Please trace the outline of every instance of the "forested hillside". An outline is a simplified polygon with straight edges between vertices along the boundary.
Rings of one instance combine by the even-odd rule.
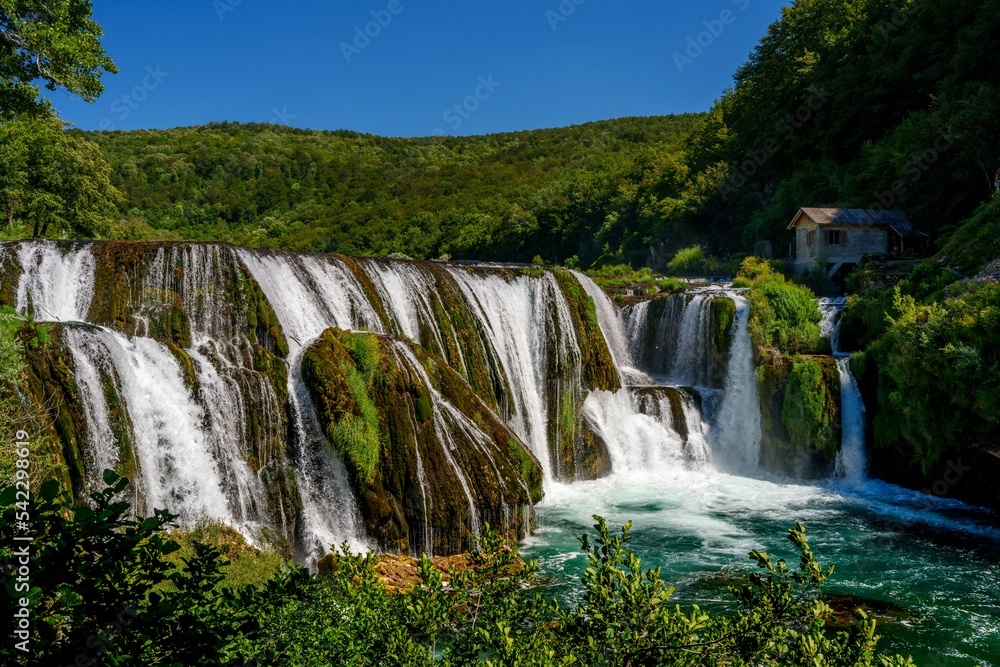
[[[888,0],[800,0],[783,12],[709,114],[615,120],[562,129],[462,138],[391,139],[347,132],[312,132],[274,126],[221,124],[195,128],[87,135],[99,144],[113,168],[113,182],[125,194],[119,213],[183,239],[222,239],[249,245],[362,254],[402,253],[421,258],[438,257],[564,261],[576,255],[584,267],[600,261],[658,265],[679,248],[699,241],[714,255],[753,251],[761,241],[772,241],[776,257],[787,252],[786,223],[801,205],[903,208],[939,245],[992,194],[1000,157],[1000,50],[999,0],[924,0],[902,4]]]
[[[676,222],[705,232],[716,244],[748,250],[761,239],[775,241],[777,255],[787,250],[785,227],[799,206],[844,205],[863,208],[902,209],[939,243],[993,193],[995,175],[1000,167],[1000,25],[998,0],[799,0],[769,29],[747,63],[736,72],[734,88],[723,96],[689,145],[688,165],[701,181],[692,180],[683,200],[695,204]]]
[[[649,246],[663,236],[662,217],[655,214],[666,174],[679,168],[683,139],[691,132],[700,116],[621,119],[568,128],[465,138],[392,139],[348,132],[314,132],[267,125],[216,124],[197,128],[88,135],[100,145],[112,165],[114,182],[125,195],[120,212],[184,239],[221,239],[248,245],[364,255],[402,253],[418,258],[439,257],[530,260],[537,254],[550,261],[564,261],[577,254],[586,265],[608,252],[622,252],[637,263],[647,258]]]

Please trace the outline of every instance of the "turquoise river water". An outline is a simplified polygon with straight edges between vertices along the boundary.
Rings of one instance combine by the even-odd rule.
[[[1000,522],[989,512],[874,481],[795,484],[723,474],[710,469],[691,471],[680,468],[641,476],[632,473],[594,482],[554,486],[538,510],[538,531],[523,544],[524,556],[538,560],[545,588],[569,603],[581,592],[580,579],[587,559],[579,550],[578,536],[592,528],[594,514],[604,515],[614,526],[633,520],[633,549],[642,556],[644,567],[662,565],[664,579],[677,589],[673,600],[683,606],[697,603],[707,608],[724,609],[728,595],[726,587],[756,567],[746,556],[751,549],[763,549],[797,564],[797,557],[784,534],[797,520],[805,524],[820,563],[837,565],[829,587],[831,593],[855,596],[877,603],[882,653],[911,655],[920,667],[1000,667]]]

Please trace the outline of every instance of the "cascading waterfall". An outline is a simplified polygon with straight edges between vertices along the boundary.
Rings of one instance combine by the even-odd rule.
[[[99,479],[105,469],[114,469],[118,464],[120,459],[105,393],[104,377],[113,370],[112,360],[106,348],[96,338],[77,329],[69,329],[67,333],[67,342],[70,348],[76,371],[76,378],[86,416],[87,426],[87,439],[85,453],[88,474],[91,478]],[[113,384],[120,385],[114,379],[109,378]]]
[[[594,428],[607,443],[615,474],[647,473],[684,465],[686,460],[684,443],[681,437],[665,422],[640,412],[634,396],[627,389],[616,392],[597,391],[586,398],[585,413],[592,423]]]
[[[85,322],[93,293],[95,261],[87,246],[76,246],[64,252],[53,242],[24,242],[18,249],[18,258],[23,272],[17,291],[17,308],[20,313],[33,316],[36,320],[46,322]]]
[[[820,299],[819,308],[822,314],[821,332],[831,343],[832,354],[836,357],[841,387],[841,422],[842,427],[841,448],[835,463],[835,476],[855,480],[865,478],[867,466],[865,431],[866,427],[864,402],[857,382],[850,368],[850,355],[841,352],[839,346],[840,321],[847,304],[845,297]]]
[[[836,460],[835,475],[849,479],[863,479],[866,475],[865,426],[865,410],[861,392],[849,366],[850,362],[849,357],[837,358],[841,387],[842,436],[841,449]]]
[[[341,460],[331,452],[320,427],[301,370],[302,356],[309,344],[329,327],[382,331],[383,327],[352,272],[336,259],[280,253],[256,253],[241,249],[238,254],[271,303],[289,342],[288,390],[293,434],[292,450],[302,509],[302,528],[299,539],[299,550],[312,557],[321,556],[331,548],[346,542],[356,549],[368,546],[362,530],[359,509],[349,486],[347,472]]]
[[[187,523],[209,518],[239,527],[251,539],[266,527],[292,541],[298,558],[308,561],[347,541],[354,549],[370,545],[342,458],[332,451],[321,427],[302,368],[305,352],[328,328],[405,336],[446,360],[453,369],[469,380],[485,364],[497,415],[540,462],[544,488],[572,478],[553,454],[563,433],[553,425],[562,413],[565,396],[582,400],[579,417],[606,448],[615,475],[706,465],[718,459],[742,470],[754,470],[753,451],[760,439],[751,347],[746,330],[748,303],[739,298],[722,401],[710,428],[702,417],[701,400],[691,389],[657,387],[642,362],[667,358],[675,384],[707,387],[703,392],[719,394],[712,364],[719,364],[714,342],[706,340],[712,319],[712,300],[729,292],[671,297],[653,321],[647,302],[627,311],[627,319],[612,300],[586,276],[573,273],[590,299],[623,388],[618,391],[588,391],[583,387],[584,346],[594,344],[579,338],[573,307],[554,272],[527,275],[511,268],[401,262],[250,250],[212,244],[145,245],[129,256],[128,298],[108,300],[107,287],[95,287],[95,265],[114,251],[83,244],[23,243],[4,246],[5,257],[17,256],[22,275],[17,289],[17,307],[41,321],[87,322],[96,288],[104,301],[95,303],[92,325],[65,325],[64,342],[73,364],[84,415],[87,477],[99,479],[100,470],[110,467],[134,469],[138,507],[169,507]],[[472,418],[432,391],[432,427],[445,449],[440,459],[454,471],[468,504],[471,535],[479,531],[478,493],[462,470],[456,447],[474,447],[503,485],[492,444]],[[233,305],[255,288],[262,294],[288,347],[280,382],[256,369],[259,316]],[[436,506],[427,479],[435,472],[418,456],[415,466],[425,516]],[[297,499],[274,492],[286,449]],[[655,348],[636,350],[635,332],[643,328],[656,334]],[[396,350],[412,373],[427,374],[402,342]],[[415,528],[424,544],[433,542],[430,524]],[[514,506],[497,510],[505,517],[515,512]],[[108,311],[108,303],[133,309]]]
[[[736,317],[733,325],[734,333],[722,401],[713,425],[711,439],[718,461],[730,471],[743,474],[752,473],[758,469],[762,436],[761,416],[752,344],[748,330],[750,304],[744,297],[732,293],[731,298],[736,302]]]
[[[118,383],[118,392],[124,399],[134,434],[136,462],[147,515],[155,508],[169,508],[188,526],[200,519],[210,519],[237,525],[239,520],[230,508],[216,456],[204,427],[206,415],[203,408],[194,401],[178,362],[165,345],[148,338],[128,339],[117,333],[104,329],[71,329],[68,337],[75,355],[86,357],[88,367],[114,374]],[[81,386],[86,403],[99,406],[104,399],[89,392],[96,387],[89,383]],[[97,447],[105,460],[112,458],[105,447]],[[108,434],[95,426],[96,437],[106,438]]]
[[[673,295],[665,299],[643,301],[625,309],[626,329],[631,357],[638,368],[650,375],[665,379],[670,373],[673,360],[679,347],[679,325],[683,317],[688,301],[684,295]]]
[[[433,384],[423,367],[405,344],[396,341],[394,347],[397,354],[405,359],[410,370],[417,373],[431,394],[432,424],[438,440],[442,445],[442,451],[449,465],[459,481],[467,501],[470,514],[470,532],[477,537],[481,534],[481,522],[477,510],[473,491],[465,475],[455,459],[453,451],[458,448],[453,436],[454,429],[460,428],[474,434],[473,442],[479,439],[480,433],[476,427],[467,423],[467,419],[450,405],[438,392],[433,389]]]
[[[711,323],[711,299],[705,295],[698,294],[693,296],[685,308],[680,327],[680,332],[669,373],[669,377],[673,382],[686,384],[690,386],[709,386],[709,379],[706,371],[707,359],[707,342],[711,339],[708,334]]]
[[[726,298],[730,293],[718,288],[710,288],[683,295],[675,295],[651,301],[646,301],[626,308],[627,331],[632,357],[644,372],[673,385],[698,387],[706,389],[718,389],[722,378],[716,367],[717,352],[713,332],[713,302],[719,298]]]
[[[599,323],[617,368],[624,372],[633,369],[635,365],[629,345],[629,339],[624,318],[621,311],[603,290],[587,276],[574,270],[573,274],[584,288],[588,296],[594,301]]]
[[[549,274],[537,279],[521,276],[509,281],[499,275],[489,274],[481,275],[457,266],[449,271],[461,290],[467,302],[486,332],[510,386],[512,407],[507,424],[528,446],[542,465],[543,475],[547,485],[555,478],[554,467],[548,444],[548,382],[551,360],[555,368],[567,368],[577,364],[581,354],[575,336],[566,334],[573,331],[572,319],[565,301],[554,278]]]
[[[649,300],[630,308],[627,320],[603,291],[585,275],[575,274],[595,303],[599,323],[621,373],[624,389],[618,392],[596,392],[587,397],[584,408],[585,415],[607,444],[615,473],[644,472],[667,469],[681,465],[700,467],[710,464],[712,457],[700,406],[695,403],[688,390],[656,385],[649,375],[630,366],[637,360],[654,361],[644,366],[653,373],[662,366],[661,359],[666,357],[688,369],[698,369],[683,377],[688,380],[707,375],[700,370],[707,365],[705,340],[711,319],[711,299],[700,294],[688,302],[674,296],[666,300],[667,307],[657,322],[649,322]],[[697,349],[696,360],[684,365],[684,352],[672,349],[677,342],[670,337],[678,332],[676,319],[690,320],[696,324],[688,327],[687,335],[693,339],[699,332],[703,335],[699,345],[687,344]],[[679,416],[668,395],[672,391],[681,408]],[[648,338],[655,341],[655,351],[646,348]]]
[[[846,307],[847,302],[845,297],[832,297],[828,298],[822,298],[818,300],[819,307],[822,317],[820,324],[821,335],[830,341],[833,354],[836,355],[839,353],[839,338],[840,318]]]

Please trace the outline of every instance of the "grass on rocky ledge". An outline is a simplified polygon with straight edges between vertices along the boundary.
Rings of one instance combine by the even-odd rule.
[[[599,286],[603,289],[612,291],[625,289],[636,290],[642,290],[648,295],[677,293],[685,290],[686,284],[680,279],[657,275],[652,269],[647,267],[636,270],[626,264],[619,264],[588,271],[587,275]]]

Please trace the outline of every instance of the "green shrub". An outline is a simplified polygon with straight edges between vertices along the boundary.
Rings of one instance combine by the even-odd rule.
[[[988,452],[996,447],[996,434],[1000,428],[1000,284],[961,283],[954,285],[947,300],[922,303],[896,289],[893,311],[888,318],[886,332],[867,352],[879,371],[878,403],[880,408],[875,419],[876,442],[881,445],[897,447],[904,442],[925,472],[937,465],[945,451],[960,451],[968,447]]]
[[[667,265],[668,272],[677,275],[684,275],[702,269],[705,262],[705,255],[700,245],[698,246],[693,246],[679,250]]]
[[[17,337],[17,333],[25,321],[14,309],[8,306],[1,306],[0,311],[0,383],[12,387],[19,382],[23,367],[21,343]]]
[[[751,285],[747,296],[751,305],[749,329],[758,358],[773,354],[810,354],[822,349],[822,341],[819,326],[822,317],[818,309],[816,297],[808,288],[786,281],[785,277],[773,269],[769,262],[752,257],[745,260],[738,277]]]

